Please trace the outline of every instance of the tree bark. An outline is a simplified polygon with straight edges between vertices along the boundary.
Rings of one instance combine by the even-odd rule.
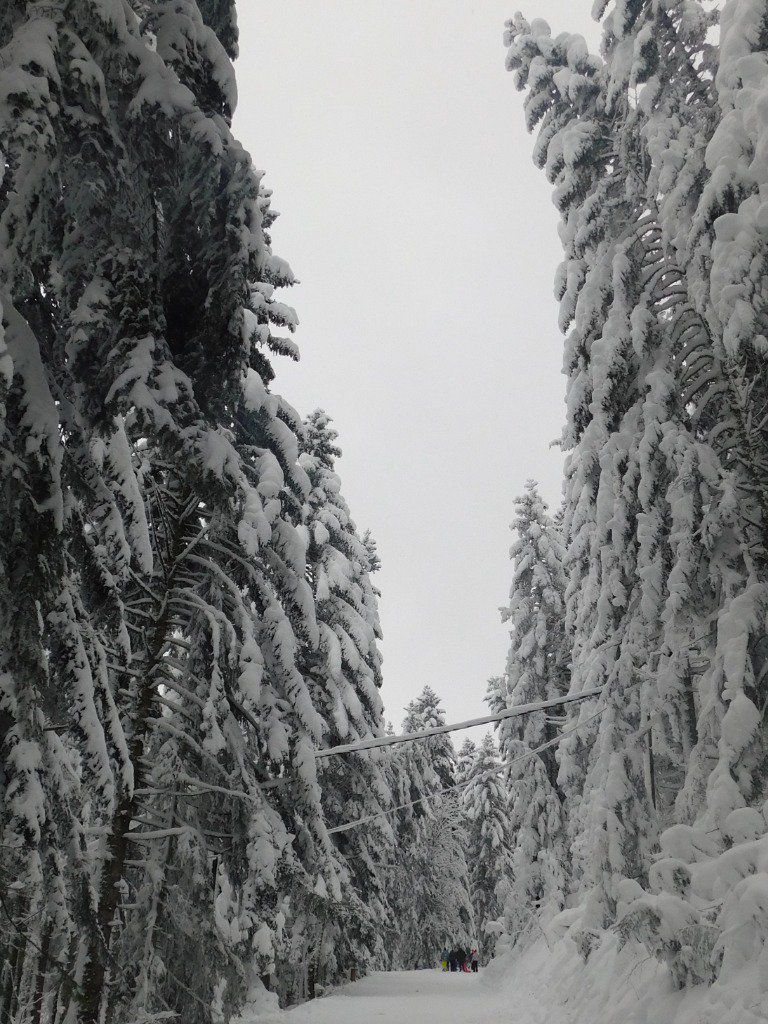
[[[698,740],[697,715],[695,704],[695,699],[693,685],[693,675],[689,667],[685,680],[684,691],[684,704],[685,724],[684,733],[689,747],[684,752],[687,760],[691,750]]]
[[[43,1002],[45,994],[45,987],[53,928],[53,922],[49,921],[43,932],[37,967],[37,973],[33,995],[30,1024],[41,1024]]]
[[[14,989],[21,937],[11,929],[7,932],[10,947],[7,959],[6,981],[3,987],[2,998],[0,1005],[0,1023],[5,1024],[10,1021],[14,996]]]
[[[9,1012],[9,1022],[12,1021],[19,1007],[19,1000],[28,944],[26,936],[19,935],[16,949],[17,953],[15,967],[11,981],[11,986]]]
[[[170,610],[168,596],[173,587],[173,564],[178,555],[184,524],[178,522],[169,555],[171,571],[164,581],[162,603],[149,647],[148,656],[144,665],[138,704],[135,714],[133,735],[128,748],[134,771],[134,783],[131,791],[123,793],[113,817],[99,889],[98,911],[89,943],[88,958],[84,974],[80,1018],[81,1024],[99,1024],[106,985],[110,945],[119,903],[119,884],[124,876],[130,845],[130,827],[139,810],[138,801],[134,794],[145,785],[147,775],[143,760],[154,706],[155,677],[169,633]]]
[[[648,781],[648,787],[651,805],[655,811],[657,808],[657,799],[655,769],[655,760],[653,744],[653,731],[651,726],[649,725],[646,738],[646,757]]]

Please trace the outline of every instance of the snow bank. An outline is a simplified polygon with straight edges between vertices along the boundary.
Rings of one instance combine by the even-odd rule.
[[[508,1005],[516,1007],[516,1021],[544,1020],[551,1024],[762,1024],[768,1020],[768,978],[760,978],[756,963],[723,982],[674,990],[668,969],[650,956],[639,943],[630,942],[619,950],[618,936],[608,933],[585,965],[572,940],[564,937],[549,948],[543,938],[523,953],[514,951],[494,960],[485,973],[488,984],[507,995]]]
[[[232,1024],[267,1024],[275,1019],[280,1013],[278,995],[267,990],[263,984],[258,978],[253,978],[246,1003],[241,1014],[233,1020]]]

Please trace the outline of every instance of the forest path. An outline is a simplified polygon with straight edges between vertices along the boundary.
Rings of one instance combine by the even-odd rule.
[[[537,1007],[530,992],[519,991],[510,996],[509,991],[500,991],[486,982],[482,974],[444,973],[438,970],[376,972],[358,982],[346,986],[325,997],[308,1002],[274,1018],[266,1018],[265,1024],[308,1024],[443,1024],[544,1024],[544,1008]]]

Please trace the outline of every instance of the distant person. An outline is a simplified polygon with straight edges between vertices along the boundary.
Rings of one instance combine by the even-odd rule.
[[[444,948],[440,955],[441,968],[445,972],[447,972],[449,968],[449,954],[448,949]]]
[[[465,950],[461,947],[457,951],[457,962],[459,970],[464,971],[467,958],[467,954]]]
[[[455,949],[452,949],[449,953],[448,959],[449,965],[449,970],[454,973],[457,969],[457,953]]]
[[[471,969],[473,973],[477,973],[479,968],[479,956],[477,948],[473,948],[470,955]]]

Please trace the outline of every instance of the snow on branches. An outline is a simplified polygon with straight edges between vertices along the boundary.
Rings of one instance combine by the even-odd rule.
[[[590,55],[582,39],[516,16],[507,24],[508,66],[524,91],[527,126],[539,129],[533,157],[553,183],[565,258],[555,277],[565,341],[568,418],[562,438],[567,454],[562,518],[567,686],[572,694],[598,685],[605,706],[598,723],[561,743],[556,788],[561,792],[571,855],[567,868],[568,911],[562,921],[586,956],[613,922],[625,938],[639,938],[669,965],[676,984],[717,978],[730,964],[761,956],[761,941],[737,938],[765,931],[764,913],[747,916],[737,894],[759,885],[760,859],[746,852],[764,836],[766,657],[766,531],[768,491],[764,338],[763,142],[757,109],[767,83],[763,0],[729,0],[718,31],[712,6],[698,0],[628,3],[617,0],[596,5],[604,36],[600,55]],[[512,635],[521,662],[526,656],[526,627]],[[575,704],[567,713],[569,727],[585,717],[586,709]]]

